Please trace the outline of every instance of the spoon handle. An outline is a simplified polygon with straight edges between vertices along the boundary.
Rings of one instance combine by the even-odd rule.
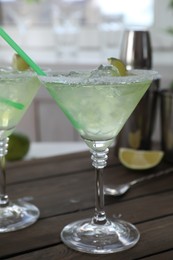
[[[151,175],[146,176],[136,179],[132,180],[129,184],[131,185],[129,186],[132,186],[136,184],[144,181],[147,180],[153,179],[153,178],[168,174],[169,173],[173,172],[173,168],[169,168],[169,169],[161,171],[157,173],[149,174]]]

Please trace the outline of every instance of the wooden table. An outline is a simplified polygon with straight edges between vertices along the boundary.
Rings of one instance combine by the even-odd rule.
[[[108,255],[90,255],[74,251],[64,245],[60,239],[60,232],[65,225],[73,221],[83,218],[92,217],[94,212],[94,185],[95,177],[93,168],[91,164],[90,156],[89,152],[82,152],[72,154],[29,161],[10,163],[7,168],[8,174],[8,193],[13,200],[24,197],[39,207],[41,214],[39,220],[33,225],[22,230],[4,234],[0,234],[0,259],[27,260],[32,260],[39,259],[43,260],[80,259],[108,259],[129,260],[134,259],[157,260],[161,259],[168,260],[173,260],[173,172],[167,175],[154,180],[139,184],[131,189],[127,194],[120,198],[110,197],[105,197],[106,211],[108,216],[122,216],[122,218],[136,225],[140,232],[141,236],[140,240],[136,246],[126,251]],[[143,172],[126,170],[117,160],[112,149],[109,155],[108,165],[105,171],[104,178],[106,184],[121,183],[146,175],[152,172],[156,172],[172,166],[165,163],[161,164],[152,170],[148,170]]]

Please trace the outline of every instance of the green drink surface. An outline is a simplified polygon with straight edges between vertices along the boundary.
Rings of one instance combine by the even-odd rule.
[[[9,71],[0,71],[0,134],[1,138],[9,136],[16,126],[22,117],[37,92],[40,85],[39,81],[35,75],[35,74],[25,72],[21,73]]]
[[[82,79],[72,79],[68,81],[66,77],[60,77],[53,80],[49,79],[45,81],[46,87],[53,98],[83,138],[89,140],[99,141],[112,139],[117,135],[136,106],[148,88],[151,82],[151,77],[143,77],[141,80],[134,75],[130,75],[132,76],[124,77],[114,77],[117,80],[110,81],[107,77],[103,79],[94,79],[86,80],[85,76],[82,82]]]

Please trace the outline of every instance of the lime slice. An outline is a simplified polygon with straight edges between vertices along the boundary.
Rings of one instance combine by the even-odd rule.
[[[161,161],[164,155],[164,152],[159,150],[148,151],[142,150],[138,150],[126,148],[120,148],[118,154],[120,162],[125,166],[130,169],[141,170],[143,170],[151,168],[159,164]]]
[[[28,64],[17,54],[14,54],[12,62],[12,67],[17,70],[25,70],[29,68]],[[16,108],[17,109],[22,110],[24,107],[24,105],[20,103],[7,99],[3,97],[0,97],[0,102],[12,107]]]
[[[30,145],[30,142],[27,136],[19,133],[13,133],[9,138],[8,148],[8,152],[6,156],[6,159],[9,161],[21,160],[24,156],[28,153]]]
[[[120,76],[126,76],[127,74],[126,67],[125,65],[121,60],[116,58],[110,57],[109,59],[108,57],[108,62],[112,65],[116,67],[118,71]]]
[[[12,64],[13,69],[17,70],[22,71],[28,70],[30,68],[28,64],[23,60],[19,54],[16,53],[13,55]]]

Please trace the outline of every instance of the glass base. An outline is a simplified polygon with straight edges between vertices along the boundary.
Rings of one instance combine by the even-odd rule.
[[[39,209],[35,206],[22,200],[19,200],[14,203],[10,202],[9,203],[7,206],[1,207],[0,208],[0,233],[2,233],[14,231],[21,229],[22,229],[31,225],[36,222],[40,214]]]
[[[87,253],[96,254],[106,254],[113,253],[125,250],[130,248],[134,246],[138,241],[140,237],[139,231],[136,228],[136,227],[129,223],[119,219],[112,220],[112,221],[108,220],[104,225],[97,225],[93,223],[92,219],[86,219],[78,221],[65,226],[61,233],[61,238],[64,243],[71,248],[75,250]]]

